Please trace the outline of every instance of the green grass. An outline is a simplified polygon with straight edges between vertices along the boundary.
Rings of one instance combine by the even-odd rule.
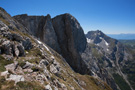
[[[130,48],[135,50],[135,40],[119,40],[121,43]]]
[[[25,64],[26,64],[25,61],[19,60],[18,61],[18,65],[22,67],[22,69]]]
[[[0,76],[0,90],[15,90],[14,83],[14,81],[6,81],[6,79],[5,78]]]
[[[103,54],[99,53],[96,46],[93,44],[89,44],[90,48],[91,46],[91,51],[93,55],[94,56],[95,56],[100,63],[103,64],[103,60],[102,57],[103,59]]]
[[[5,59],[4,57],[0,55],[0,72],[5,71],[6,70],[4,66],[10,64],[14,62],[11,60],[10,61]]]
[[[18,82],[15,87],[15,84],[14,86],[15,82],[13,81],[6,81],[5,78],[0,76],[0,90],[45,90],[44,87],[45,86],[43,86],[38,82],[33,81],[31,82],[26,81],[22,82]]]
[[[10,23],[4,19],[2,18],[4,17],[0,17],[0,19],[4,24],[9,25]]]
[[[113,74],[114,79],[117,84],[121,90],[131,90],[129,86],[125,81],[123,78],[124,77],[122,77],[118,74]]]
[[[122,70],[124,74],[125,73],[126,73],[128,77],[129,82],[130,82],[134,89],[135,89],[135,63],[133,62],[128,61],[127,63],[126,61],[126,64]]]
[[[34,82],[29,82],[23,81],[25,82],[18,82],[16,86],[17,89],[20,90],[45,90],[44,87],[45,86],[43,86],[37,82],[32,81]]]

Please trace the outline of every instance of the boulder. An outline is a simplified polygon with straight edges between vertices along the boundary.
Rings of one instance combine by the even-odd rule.
[[[10,77],[5,80],[11,80],[15,81],[15,83],[22,81],[26,81],[25,80],[23,75],[14,75],[12,74],[9,76]]]
[[[7,55],[12,55],[12,46],[13,44],[8,40],[7,40],[3,41],[3,42],[0,48],[1,48],[1,53],[3,53]]]
[[[45,90],[52,90],[51,86],[49,84],[45,86]]]
[[[26,37],[22,40],[22,44],[25,50],[30,50],[33,46],[30,38]]]
[[[58,71],[54,65],[52,63],[50,66],[50,71],[55,74],[59,72]]]
[[[19,51],[19,56],[25,56],[25,49],[24,48],[21,44],[17,46],[17,47]]]
[[[0,75],[2,76],[6,76],[10,73],[8,71],[4,71],[3,73],[2,71]]]
[[[27,61],[23,67],[21,68],[26,69],[26,68],[29,69],[33,67],[35,65]]]
[[[13,72],[14,73],[18,65],[18,63],[11,63],[13,64],[9,64],[5,66],[6,70],[9,71]]]

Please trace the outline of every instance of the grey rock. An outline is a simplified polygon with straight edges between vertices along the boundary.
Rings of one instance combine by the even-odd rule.
[[[22,43],[23,46],[25,50],[30,50],[33,46],[32,47],[32,43],[30,39],[31,38],[25,37],[20,36],[22,35],[11,33],[7,33],[6,37],[11,40],[14,41],[16,41]]]
[[[39,64],[41,67],[42,64],[46,66],[50,64],[49,63],[47,60],[43,59],[42,59]]]
[[[35,65],[27,61],[23,67],[21,68],[25,69],[28,68],[26,69],[31,68]]]
[[[22,45],[18,45],[17,47],[19,51],[19,56],[25,56],[25,51],[23,46]]]
[[[79,53],[83,52],[85,50],[86,46],[86,40],[83,30],[78,22],[74,17],[69,14],[65,14],[57,16],[52,19],[54,29],[56,33],[58,39],[59,47],[60,45],[62,55],[73,69],[77,72],[84,73],[84,72],[87,73],[82,69],[86,68],[84,62],[82,61]]]
[[[60,15],[52,19],[51,19],[50,15],[44,16],[29,16],[25,14],[23,15],[18,15],[13,17],[25,27],[27,28],[29,33],[30,33],[34,36],[40,40],[45,43],[53,49],[57,51],[58,53],[62,54],[62,55],[76,72],[82,72],[80,73],[87,72],[87,70],[85,71],[82,69],[87,68],[84,63],[81,59],[80,53],[84,51],[86,47],[86,39],[83,30],[78,22],[74,17],[69,14]]]
[[[15,19],[19,22],[25,27],[27,28],[29,33],[30,33],[39,39],[43,42],[45,43],[52,48],[57,51],[60,52],[60,49],[58,44],[57,37],[56,35],[52,24],[50,15],[44,16],[28,16],[25,14],[26,15],[22,15],[14,16]]]
[[[58,71],[54,65],[52,63],[50,66],[50,71],[55,74],[59,72]]]
[[[8,71],[3,71],[5,72],[1,72],[0,75],[2,76],[6,76],[6,78],[9,73]]]
[[[26,81],[25,80],[23,75],[14,75],[12,74],[9,76],[10,77],[5,80],[11,80],[15,81],[15,83],[22,81]]]
[[[9,29],[8,26],[1,21],[0,22],[0,32],[5,31]]]
[[[45,86],[45,90],[52,90],[51,86],[49,84]]]
[[[8,40],[6,40],[2,43],[1,48],[1,52],[7,54],[8,55],[12,55],[12,46],[13,44]]]
[[[3,9],[1,7],[0,12],[0,18],[1,16],[2,20],[3,18],[6,23],[9,28],[10,26],[10,30],[14,30],[17,29],[25,33],[27,33],[27,30],[24,28],[26,27],[24,27],[14,19]],[[12,27],[12,28],[11,29],[11,27]]]
[[[17,69],[18,63],[11,63],[13,64],[9,64],[5,66],[6,70],[8,71],[9,70],[13,72],[14,74],[16,67]]]
[[[25,37],[23,41],[22,39],[22,44],[25,50],[29,50],[32,49],[33,46],[30,38],[26,37]]]
[[[13,48],[15,56],[17,56],[18,57],[20,52],[18,48],[17,49],[17,45],[14,45]]]

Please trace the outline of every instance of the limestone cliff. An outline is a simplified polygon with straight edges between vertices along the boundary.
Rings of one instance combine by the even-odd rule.
[[[26,14],[22,14],[24,15],[18,15],[13,17],[19,22],[25,27],[26,27],[26,28],[30,34],[34,36],[40,40],[45,43],[52,48],[57,51],[60,52],[60,49],[58,44],[57,37],[56,35],[52,24],[50,15],[44,16],[29,16]]]
[[[15,19],[27,28],[29,33],[30,33],[41,40],[42,41],[55,50],[60,54],[62,54],[62,55],[75,71],[80,73],[85,74],[85,73],[89,74],[91,73],[89,69],[87,68],[85,64],[81,58],[80,53],[81,53],[85,50],[86,46],[86,39],[83,30],[78,22],[72,15],[68,14],[64,14],[55,17],[51,20],[50,16],[49,15],[45,16],[34,16],[20,15],[14,16]]]

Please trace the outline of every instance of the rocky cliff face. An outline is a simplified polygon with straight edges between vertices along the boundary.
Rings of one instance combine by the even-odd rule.
[[[48,16],[47,17],[41,17],[39,21],[44,22],[43,18],[47,18],[48,17],[48,20],[45,19],[45,24],[40,23],[38,26],[29,26],[30,24],[29,23],[25,25],[19,23],[17,18],[17,21],[10,16],[4,9],[0,8],[0,89],[3,90],[28,90],[26,89],[33,90],[33,89],[40,90],[92,90],[112,90],[107,84],[100,80],[91,76],[78,74],[79,73],[74,72],[63,57],[52,49],[47,46],[52,43],[50,46],[54,44],[50,41],[48,45],[45,44],[46,40],[50,40],[50,38],[54,40],[56,40],[56,38],[52,37],[48,38],[50,34],[55,36],[55,33],[53,34],[53,27],[49,27],[52,26],[50,22],[46,22],[50,20]],[[81,52],[86,48],[82,45],[81,47],[75,46],[77,45],[75,44],[80,42],[75,42],[73,36],[67,39],[72,39],[72,43],[74,47],[74,50],[76,50],[76,53]],[[47,32],[48,33],[48,37],[36,34],[41,31],[40,30],[43,32]],[[32,29],[28,30],[32,27],[34,31],[37,27],[43,28],[35,32],[35,30],[33,33]],[[34,23],[32,20],[32,25],[36,25],[35,22],[37,18],[39,19],[39,17],[33,17],[31,18],[34,18]],[[19,17],[23,17],[25,16],[28,18],[26,15],[25,15]],[[25,21],[23,18],[22,22]],[[32,34],[33,36],[29,35]]]
[[[88,70],[87,69],[87,68],[85,64],[84,63],[81,58],[80,53],[84,51],[86,47],[86,39],[83,31],[80,25],[76,19],[72,16],[69,14],[65,14],[63,15],[57,16],[54,18],[52,20],[54,28],[55,31],[58,38],[58,42],[60,46],[61,50],[63,56],[76,72],[84,73],[84,72],[86,73],[84,69]],[[83,72],[82,70],[83,68]]]
[[[60,49],[58,44],[57,37],[56,35],[52,24],[50,15],[44,16],[29,16],[25,14],[23,15],[14,16],[15,19],[19,22],[26,28],[29,33],[30,34],[34,36],[40,40],[45,43],[52,48],[57,51],[60,52]]]
[[[75,71],[83,74],[86,73],[90,73],[85,64],[81,58],[80,53],[81,53],[85,50],[86,46],[86,39],[83,30],[78,22],[72,15],[68,14],[64,14],[62,15],[56,16],[55,18],[51,19],[49,15],[45,16],[32,16],[22,15],[14,16],[14,17],[16,20],[24,25],[24,27],[28,28],[29,33],[30,33],[41,40],[42,41],[55,50],[60,54],[62,54],[62,55]]]

